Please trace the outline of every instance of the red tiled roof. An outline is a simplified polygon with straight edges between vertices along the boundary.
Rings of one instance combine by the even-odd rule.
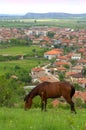
[[[58,49],[53,49],[53,50],[46,52],[45,53],[45,54],[50,55],[52,55],[63,54],[62,50]]]
[[[45,69],[41,68],[33,68],[32,71],[39,72],[39,71],[43,71]]]
[[[85,59],[81,59],[77,61],[80,63],[86,63],[86,60]]]
[[[86,78],[82,78],[78,80],[78,83],[84,84],[82,83],[86,84]]]
[[[67,71],[66,76],[70,76],[74,74],[77,74],[77,72],[68,72]]]
[[[62,70],[62,71],[67,69],[63,67],[58,67],[57,70]]]
[[[43,38],[43,40],[48,41],[50,40],[50,38],[46,36]]]
[[[58,56],[58,59],[65,60],[67,60],[70,59],[66,56]]]
[[[70,62],[69,62],[57,61],[59,62],[55,62],[55,65],[59,66],[60,65],[70,65]]]
[[[86,48],[81,48],[80,47],[79,52],[85,52],[86,50]]]

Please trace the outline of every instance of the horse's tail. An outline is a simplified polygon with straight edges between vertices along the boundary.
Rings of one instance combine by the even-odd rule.
[[[75,89],[73,85],[71,88],[71,95],[70,93],[71,99],[72,97],[75,93]]]

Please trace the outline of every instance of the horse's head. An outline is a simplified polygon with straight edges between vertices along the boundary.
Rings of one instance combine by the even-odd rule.
[[[32,105],[32,98],[28,95],[26,95],[25,99],[24,97],[25,104],[24,108],[26,109],[24,110],[30,109]]]

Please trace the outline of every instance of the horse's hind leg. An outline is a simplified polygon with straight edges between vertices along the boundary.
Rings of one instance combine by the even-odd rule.
[[[75,107],[73,102],[71,98],[67,99],[69,98],[65,98],[68,103],[69,103],[71,108],[71,112],[75,112],[76,115]]]
[[[70,104],[71,108],[71,110],[73,113],[74,111],[76,115],[76,113],[73,101],[72,100]]]

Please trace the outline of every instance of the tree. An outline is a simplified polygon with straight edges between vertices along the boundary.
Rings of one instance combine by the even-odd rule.
[[[38,21],[35,19],[34,22],[35,23]]]
[[[48,37],[53,38],[55,34],[55,32],[49,31],[47,34]]]
[[[64,81],[65,79],[65,73],[60,72],[59,75],[58,73],[59,79],[60,81]]]

